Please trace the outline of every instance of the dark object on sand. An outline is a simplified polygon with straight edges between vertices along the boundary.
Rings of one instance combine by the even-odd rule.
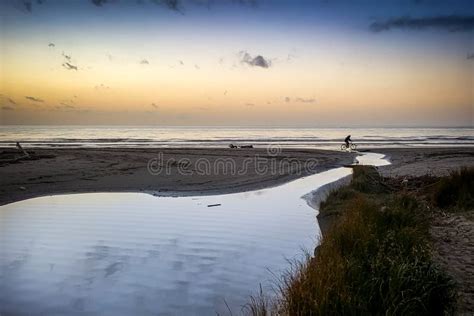
[[[21,146],[18,141],[16,144],[16,149],[8,149],[0,151],[0,166],[2,166],[14,163],[18,163],[27,160],[25,161],[44,159],[51,158],[55,158],[55,155],[51,154],[37,154],[33,151],[28,152]],[[20,156],[19,154],[20,151]]]
[[[229,148],[239,148],[244,149],[249,148],[253,148],[253,145],[245,145],[237,146],[233,144],[231,144],[230,143]]]
[[[17,149],[21,151],[23,153],[23,157],[20,158],[28,158],[31,156],[26,152],[27,151],[23,149],[19,142],[17,142],[16,145]]]
[[[220,202],[219,204],[212,204],[206,206],[208,207],[212,207],[221,206]]]

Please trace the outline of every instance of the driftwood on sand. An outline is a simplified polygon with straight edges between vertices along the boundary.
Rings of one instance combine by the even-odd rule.
[[[16,163],[25,160],[38,160],[44,158],[54,158],[56,155],[46,154],[36,154],[33,151],[27,152],[18,141],[16,144],[16,149],[12,150],[6,150],[0,151],[0,166]]]
[[[17,149],[23,153],[23,156],[19,158],[26,157],[24,158],[29,158],[30,156],[26,150],[22,148],[22,147],[18,141],[16,144]]]
[[[231,145],[230,143],[229,148],[236,148],[249,149],[253,148],[253,145],[243,145],[239,146],[232,144]]]

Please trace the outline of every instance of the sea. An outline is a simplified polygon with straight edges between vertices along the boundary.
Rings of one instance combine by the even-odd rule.
[[[110,147],[140,148],[147,147],[184,147],[188,148],[225,147],[231,145],[252,145],[256,147],[265,147],[271,145],[277,145],[290,148],[308,148],[331,149],[339,148],[346,136],[351,135],[352,140],[360,147],[368,148],[385,147],[419,147],[452,146],[469,147],[474,146],[474,127],[458,128],[316,128],[222,127],[184,127],[180,126],[168,127],[143,126],[16,126],[0,126],[0,147],[7,147],[14,146],[16,142],[20,142],[25,148],[32,147],[66,147],[70,148],[85,147],[103,148]]]

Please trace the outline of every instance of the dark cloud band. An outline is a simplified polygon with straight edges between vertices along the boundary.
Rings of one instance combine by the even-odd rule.
[[[374,32],[379,32],[388,31],[392,29],[423,30],[421,29],[439,29],[451,32],[465,32],[474,30],[474,16],[467,16],[451,15],[449,16],[440,16],[419,18],[405,17],[392,18],[385,21],[377,21],[371,24],[369,28]]]

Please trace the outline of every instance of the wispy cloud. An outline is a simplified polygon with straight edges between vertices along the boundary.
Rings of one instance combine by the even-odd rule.
[[[180,0],[149,0],[152,2],[159,5],[162,5],[171,10],[174,11],[182,13],[183,12],[183,8]]]
[[[109,0],[91,0],[91,3],[94,4],[94,5],[99,7],[102,6],[107,3],[111,3],[110,2]]]
[[[32,12],[32,5],[31,1],[24,1],[23,4],[27,12]]]
[[[154,103],[153,104],[152,102],[150,106],[154,108],[154,109],[158,109],[160,107]]]
[[[215,5],[223,3],[228,3],[246,6],[257,7],[258,5],[258,0],[218,0],[220,1],[212,0],[145,0],[137,0],[133,1],[138,5],[148,3],[152,3],[158,5],[175,12],[183,14],[185,13],[185,10],[188,5],[200,6],[204,6],[210,9]],[[33,9],[33,4],[40,5],[46,2],[46,0],[18,0],[22,8],[22,10],[28,13],[32,13]],[[113,4],[121,2],[118,0],[86,0],[93,5],[98,8]]]
[[[38,5],[40,5],[44,3],[44,0],[38,0],[34,1],[28,0],[23,0],[22,3],[23,6],[28,13],[31,13],[33,10],[33,2],[34,2]]]
[[[2,100],[2,102],[3,104],[8,103],[12,105],[17,105],[17,103],[11,98],[5,95],[0,95],[0,97]]]
[[[467,57],[468,60],[474,60],[474,53],[470,53],[472,54],[468,54]]]
[[[221,3],[229,2],[233,4],[244,5],[246,6],[257,7],[258,3],[258,0],[221,0],[217,1],[213,0],[190,0],[186,1],[180,0],[150,0],[150,2],[166,7],[166,8],[179,13],[184,14],[185,8],[186,7],[185,2],[198,6],[204,6],[210,9],[216,4]]]
[[[49,42],[48,47],[55,47],[55,44],[54,43],[50,43]]]
[[[292,62],[295,58],[296,60],[296,55],[290,54],[288,54],[286,60],[288,62]]]
[[[312,98],[305,98],[299,97],[293,98],[293,99],[287,96],[284,100],[288,103],[292,101],[302,103],[312,103],[316,102],[316,99]]]
[[[38,102],[41,103],[45,101],[43,100],[35,97],[29,96],[25,96],[25,98],[29,100],[34,102]]]
[[[73,105],[62,102],[59,104],[63,107],[61,108],[70,109],[75,109],[75,106]]]
[[[13,111],[16,109],[10,106],[2,106],[1,110],[2,109],[3,110],[9,111]]]
[[[241,62],[254,67],[269,68],[271,65],[271,61],[268,59],[260,55],[253,57],[247,52],[242,50],[239,54],[241,58]]]
[[[314,103],[316,100],[313,98],[301,98],[299,97],[295,99],[296,102],[305,103]]]
[[[377,21],[372,23],[369,27],[372,32],[379,32],[388,31],[392,29],[422,30],[425,29],[436,29],[445,30],[451,32],[466,32],[474,29],[474,16],[470,15],[470,16],[449,15],[447,16],[438,16],[417,18],[413,18],[408,16],[393,18],[383,21]]]
[[[70,62],[66,62],[62,64],[63,67],[69,70],[76,70],[77,72],[78,68],[78,67],[69,63]]]
[[[103,84],[99,84],[101,85],[96,85],[94,88],[97,90],[106,90],[110,89],[110,87]]]
[[[71,55],[68,55],[63,52],[62,51],[62,55],[65,59],[66,57],[66,60],[71,61],[71,57],[72,59]]]
[[[148,65],[149,63],[150,62],[146,59],[142,59],[140,62],[140,64],[144,65]]]
[[[89,112],[89,110],[85,109],[81,109],[69,104],[61,103],[59,104],[61,105],[57,105],[52,108],[49,108],[49,111],[58,111],[67,112],[82,113]]]
[[[71,99],[67,100],[61,100],[60,103],[67,104],[75,104],[75,101]]]

